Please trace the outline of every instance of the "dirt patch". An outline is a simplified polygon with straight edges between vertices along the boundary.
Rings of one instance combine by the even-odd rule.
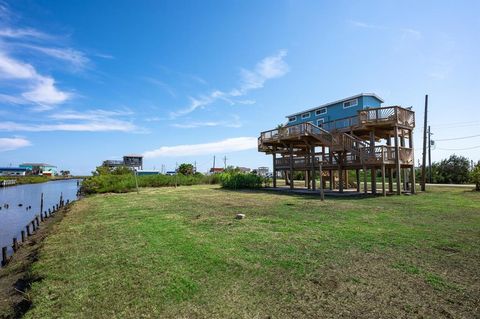
[[[33,235],[27,238],[25,242],[21,244],[19,249],[10,259],[9,263],[4,267],[0,269],[0,319],[20,318],[28,311],[31,306],[31,301],[28,295],[28,291],[31,285],[35,282],[41,281],[43,279],[32,275],[31,270],[32,264],[38,260],[38,255],[44,240],[52,230],[53,226],[61,220],[70,209],[70,205],[62,208],[53,215],[44,221]]]

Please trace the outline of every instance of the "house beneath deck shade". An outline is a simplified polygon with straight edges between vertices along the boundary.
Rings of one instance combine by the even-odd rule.
[[[289,115],[285,125],[272,130],[262,132],[258,140],[258,151],[273,155],[273,186],[277,187],[277,175],[281,172],[290,188],[295,188],[292,179],[296,170],[304,172],[306,189],[317,190],[317,175],[320,181],[319,186],[321,193],[326,188],[343,192],[345,188],[353,186],[359,193],[363,183],[363,192],[377,194],[377,172],[380,171],[383,196],[388,192],[399,194],[403,191],[415,192],[413,133],[415,122],[414,112],[409,108],[398,106],[382,106],[383,99],[372,93],[363,93],[325,104]],[[355,181],[348,181],[348,171],[355,171]],[[366,181],[370,170],[370,184]],[[362,170],[363,180],[360,180]]]

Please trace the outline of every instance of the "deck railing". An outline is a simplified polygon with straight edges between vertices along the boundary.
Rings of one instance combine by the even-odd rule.
[[[259,141],[259,143],[268,141],[273,140],[285,139],[308,135],[320,137],[331,141],[331,134],[324,129],[314,125],[308,122],[289,126],[283,127],[267,131],[262,132]]]

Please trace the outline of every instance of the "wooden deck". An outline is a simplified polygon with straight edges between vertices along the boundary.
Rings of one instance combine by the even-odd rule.
[[[258,142],[258,151],[273,155],[273,165],[275,173],[281,171],[292,176],[294,171],[303,171],[308,175],[307,179],[315,178],[314,172],[328,170],[331,178],[332,170],[336,170],[342,181],[345,175],[341,171],[355,170],[358,176],[358,170],[372,170],[372,175],[376,175],[375,170],[381,168],[384,180],[386,170],[391,180],[392,170],[399,171],[410,169],[410,179],[414,179],[413,171],[414,167],[413,132],[415,125],[414,111],[397,106],[369,109],[358,111],[358,115],[324,123],[319,127],[309,122],[283,127],[261,132]],[[402,174],[396,174],[398,184]],[[340,186],[340,192],[344,188]],[[372,192],[376,191],[374,186]]]

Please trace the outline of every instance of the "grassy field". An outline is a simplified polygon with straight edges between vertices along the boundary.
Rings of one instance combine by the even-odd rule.
[[[48,237],[33,268],[33,276],[43,279],[34,283],[28,296],[34,303],[25,318],[179,318],[301,318],[398,318],[402,317],[453,318],[478,318],[480,302],[480,194],[462,189],[439,188],[425,194],[357,199],[328,199],[323,203],[316,197],[288,195],[255,191],[225,191],[216,186],[202,185],[192,187],[144,189],[140,193],[96,195],[79,201]],[[234,220],[236,213],[247,214],[244,220]]]

